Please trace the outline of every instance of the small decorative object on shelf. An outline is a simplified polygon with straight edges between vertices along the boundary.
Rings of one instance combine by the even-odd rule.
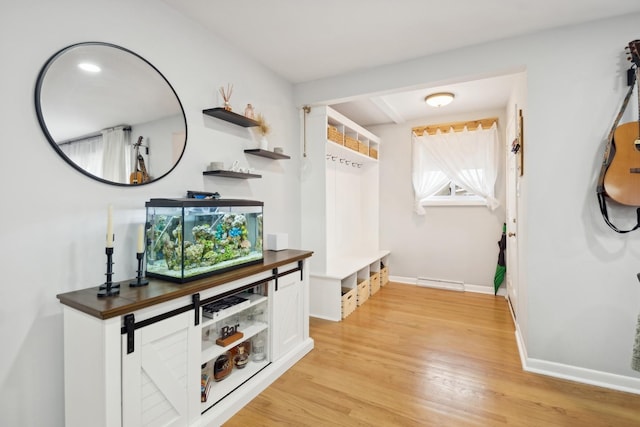
[[[224,162],[218,161],[213,161],[208,165],[206,170],[208,171],[219,170],[223,170],[224,168]]]
[[[249,357],[245,352],[245,348],[241,345],[239,346],[238,347],[238,352],[234,357],[234,363],[237,368],[240,369],[244,368],[249,361]]]
[[[213,374],[212,370],[209,363],[204,363],[201,368],[201,402],[206,402],[213,382],[212,380]]]
[[[226,89],[226,91],[224,87],[220,87],[219,91],[223,99],[224,103],[224,109],[228,111],[232,111],[232,109],[230,103],[230,98],[232,93],[233,87],[233,85],[229,84],[228,84]]]
[[[266,121],[263,115],[259,113],[256,118],[258,125],[256,128],[257,133],[260,135],[260,141],[259,148],[263,150],[268,150],[268,141],[266,136],[270,131],[270,125]]]
[[[113,267],[113,258],[114,249],[113,247],[115,236],[113,232],[113,210],[111,205],[109,205],[108,210],[106,245],[105,252],[107,256],[106,278],[105,283],[99,287],[98,297],[105,297],[118,295],[120,291],[120,285],[112,283]]]
[[[214,364],[213,370],[214,376],[215,381],[220,381],[227,377],[232,371],[233,367],[233,362],[231,361],[228,352],[219,356],[216,360]]]
[[[120,285],[112,283],[113,268],[112,270],[113,263],[112,258],[114,250],[113,247],[106,247],[107,262],[106,279],[105,283],[99,287],[98,297],[103,297],[114,296],[119,295],[120,291]]]
[[[254,119],[254,110],[252,104],[248,103],[246,107],[244,113],[245,117],[249,118],[250,119]]]
[[[255,361],[261,361],[266,358],[265,347],[265,343],[264,339],[260,336],[259,336],[252,341],[252,359]]]
[[[143,278],[143,265],[142,265],[144,257],[144,226],[140,225],[138,229],[137,251],[136,255],[138,266],[136,280],[129,283],[129,287],[137,287],[149,285],[149,281]]]
[[[220,346],[225,347],[230,344],[244,337],[244,334],[238,330],[240,324],[235,324],[231,326],[223,326],[221,330],[221,336],[216,340],[216,344]]]

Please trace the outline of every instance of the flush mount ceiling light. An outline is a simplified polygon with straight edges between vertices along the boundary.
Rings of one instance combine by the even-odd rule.
[[[454,98],[454,94],[449,92],[442,92],[438,93],[431,94],[425,97],[425,102],[429,105],[433,107],[441,107],[447,105],[452,102]]]

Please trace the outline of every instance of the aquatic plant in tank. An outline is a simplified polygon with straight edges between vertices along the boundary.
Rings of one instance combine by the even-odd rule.
[[[146,205],[147,210],[146,233],[147,238],[146,255],[146,270],[148,276],[181,282],[185,282],[262,261],[262,229],[263,207],[262,202],[244,200],[204,199],[151,199]]]

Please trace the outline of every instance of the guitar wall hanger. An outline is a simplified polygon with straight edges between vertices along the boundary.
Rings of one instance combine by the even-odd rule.
[[[627,70],[627,86],[633,86],[635,83],[635,69],[640,63],[640,57],[636,46],[640,45],[640,40],[632,40],[625,49],[628,55],[627,58],[633,65]]]

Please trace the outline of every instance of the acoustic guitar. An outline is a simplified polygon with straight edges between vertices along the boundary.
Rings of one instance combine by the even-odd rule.
[[[139,149],[142,144],[143,136],[140,136],[136,144],[134,144],[135,150],[135,160],[134,171],[130,175],[130,184],[141,184],[146,182],[150,179],[146,169],[143,156],[140,154]]]
[[[622,124],[615,129],[613,136],[613,141],[615,149],[611,162],[606,171],[604,178],[604,188],[607,195],[615,201],[621,204],[631,206],[640,206],[640,80],[638,86],[638,114],[639,120]],[[640,66],[640,40],[636,40],[629,43],[628,47],[630,55],[629,59],[634,63],[636,68]]]

